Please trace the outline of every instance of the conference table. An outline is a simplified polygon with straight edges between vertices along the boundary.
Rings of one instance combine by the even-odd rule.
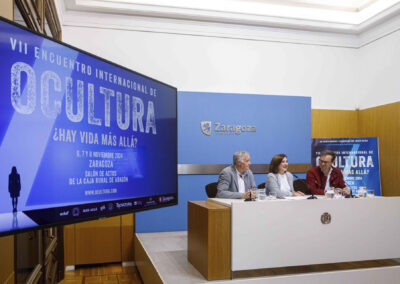
[[[400,197],[387,197],[326,199],[322,196],[315,200],[300,198],[281,199],[250,202],[236,199],[223,199],[213,198],[206,201],[188,201],[188,260],[209,280],[231,278],[234,271],[243,271],[274,268],[371,260],[394,259],[400,257]]]

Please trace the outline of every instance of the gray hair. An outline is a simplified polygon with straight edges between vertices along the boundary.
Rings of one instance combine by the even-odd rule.
[[[233,158],[233,164],[236,165],[238,161],[244,162],[243,161],[244,157],[246,154],[250,156],[248,152],[246,151],[238,151],[234,153]]]

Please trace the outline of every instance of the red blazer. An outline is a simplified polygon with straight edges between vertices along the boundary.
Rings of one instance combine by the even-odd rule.
[[[312,192],[316,195],[324,195],[324,191],[326,183],[327,178],[328,177],[324,175],[319,166],[317,166],[307,171],[306,178],[307,187],[308,191]],[[331,173],[329,182],[331,187],[340,188],[345,188],[346,186],[344,181],[342,172],[338,168],[332,167],[332,171]]]

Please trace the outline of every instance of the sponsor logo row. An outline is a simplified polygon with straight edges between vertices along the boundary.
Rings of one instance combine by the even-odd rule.
[[[71,207],[67,209],[61,208],[59,212],[59,217],[71,217],[69,216],[78,217],[89,217],[99,215],[103,215],[107,213],[132,210],[156,205],[161,204],[171,203],[175,200],[175,196],[169,195],[168,196],[150,197],[142,200],[126,201],[119,202],[117,201],[85,205]]]

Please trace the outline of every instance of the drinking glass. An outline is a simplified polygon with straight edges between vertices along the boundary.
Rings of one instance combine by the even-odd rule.
[[[259,200],[265,200],[266,198],[266,190],[267,189],[263,188],[259,190]]]
[[[275,200],[277,197],[277,193],[275,192],[270,192],[269,195],[269,199],[271,200]]]
[[[329,189],[325,190],[325,197],[330,199],[333,198],[334,198],[335,193],[334,189],[335,191],[334,187],[330,187]]]
[[[334,198],[337,199],[341,198],[343,197],[342,192],[340,189],[336,188],[334,190]]]
[[[362,186],[361,186],[358,188],[357,195],[359,198],[363,198],[367,196],[367,194],[366,187]]]
[[[368,189],[367,192],[367,197],[369,197],[370,198],[375,196],[374,191],[374,189]]]

